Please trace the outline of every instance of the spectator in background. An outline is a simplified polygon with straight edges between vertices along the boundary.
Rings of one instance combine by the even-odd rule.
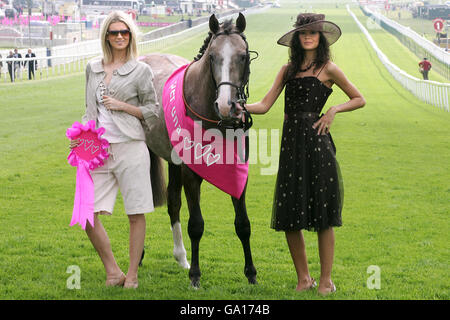
[[[431,63],[428,61],[426,57],[420,62],[419,63],[419,71],[422,73],[423,77],[424,80],[428,80],[428,74],[430,70],[432,67]]]
[[[35,75],[34,72],[37,68],[37,60],[34,59],[32,60],[27,61],[28,65],[28,79],[31,80],[32,78],[35,79]],[[28,49],[28,53],[24,56],[27,58],[32,58],[36,57],[35,53],[33,53],[31,49]]]
[[[20,71],[21,65],[21,61],[14,61],[14,78],[18,78],[17,77]],[[17,48],[15,48],[13,57],[16,58],[22,58],[21,54],[19,53]]]
[[[1,79],[1,73],[3,65],[2,59],[2,55],[0,53],[0,81]]]
[[[8,67],[8,71],[10,76],[11,82],[14,82],[15,77],[13,67],[13,63],[12,61],[8,61],[7,63]],[[10,51],[8,56],[5,58],[14,58],[14,55],[12,51]]]

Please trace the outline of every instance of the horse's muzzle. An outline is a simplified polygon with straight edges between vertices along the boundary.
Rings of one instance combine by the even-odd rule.
[[[219,124],[222,128],[238,128],[242,126],[243,118],[243,112],[244,110],[238,102],[232,102],[224,106],[219,107],[219,103],[216,101],[214,105],[215,110],[220,119]]]
[[[225,118],[219,115],[221,120],[219,121],[218,126],[219,128],[228,129],[234,129],[232,130],[242,129],[245,131],[249,129],[252,125],[252,119],[250,114],[245,108],[241,106],[241,104],[237,102],[235,103],[233,102],[236,108],[231,107],[229,114],[230,116]]]

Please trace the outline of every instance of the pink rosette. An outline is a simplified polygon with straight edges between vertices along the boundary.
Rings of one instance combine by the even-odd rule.
[[[70,140],[79,139],[79,145],[72,149],[68,156],[68,163],[73,166],[77,167],[76,182],[76,187],[73,212],[70,227],[78,223],[85,229],[86,225],[86,221],[89,221],[92,227],[94,227],[94,186],[90,171],[102,166],[109,155],[107,150],[109,146],[109,142],[105,139],[101,137],[105,131],[103,127],[96,129],[94,120],[89,120],[86,125],[76,122],[66,131],[66,135]]]

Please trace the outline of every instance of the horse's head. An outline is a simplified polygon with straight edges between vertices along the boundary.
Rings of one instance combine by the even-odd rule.
[[[227,21],[220,25],[215,15],[210,16],[209,25],[212,37],[208,51],[211,73],[216,89],[216,99],[214,102],[214,108],[220,119],[225,123],[234,123],[239,122],[242,118],[243,108],[239,102],[245,99],[245,94],[244,89],[247,84],[249,75],[249,66],[250,62],[248,49],[248,45],[243,34],[246,26],[246,21],[244,16],[240,13],[235,25],[231,25],[231,21]]]

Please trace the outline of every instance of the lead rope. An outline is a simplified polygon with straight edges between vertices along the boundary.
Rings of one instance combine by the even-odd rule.
[[[245,106],[249,97],[249,88],[250,70],[250,66],[251,62],[259,57],[259,55],[257,51],[253,51],[249,50],[247,55],[250,55],[250,53],[255,53],[256,55],[254,58],[250,59],[248,64],[247,79],[245,87],[245,93],[243,92],[239,93],[241,94],[243,99],[239,101],[243,109],[244,115],[244,132],[248,131],[252,126],[253,124],[253,120],[250,113],[246,108]],[[249,138],[249,134],[245,134],[245,163],[248,161],[249,157],[249,149],[250,145]],[[248,43],[247,46],[248,48]]]

